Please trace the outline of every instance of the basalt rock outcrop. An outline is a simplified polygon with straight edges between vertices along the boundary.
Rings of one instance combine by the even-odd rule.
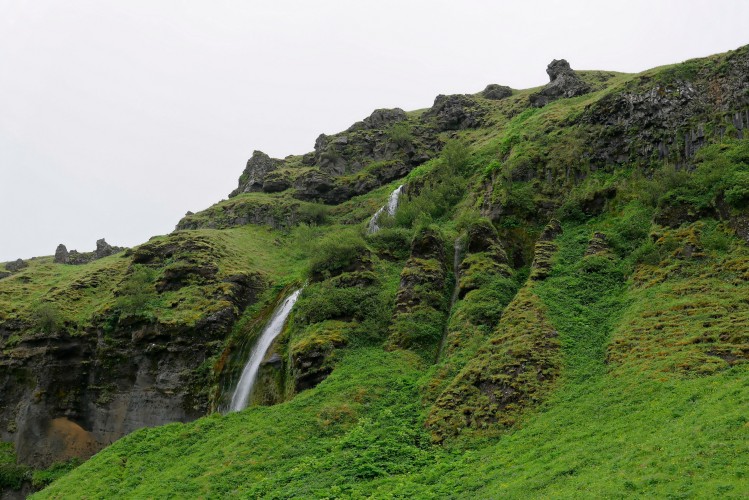
[[[512,89],[507,86],[496,84],[490,84],[480,93],[484,98],[492,100],[499,100],[504,99],[512,95]]]
[[[628,83],[624,91],[607,94],[588,107],[579,119],[580,123],[597,127],[597,133],[592,136],[588,155],[592,166],[599,168],[607,165],[654,158],[669,161],[677,165],[689,165],[691,159],[700,148],[725,136],[741,138],[745,136],[749,121],[749,47],[743,47],[716,58],[689,61],[655,76],[644,74]]]
[[[540,92],[530,95],[529,100],[532,106],[537,107],[542,107],[558,99],[576,97],[588,93],[591,89],[590,85],[584,82],[571,68],[569,64],[565,59],[553,60],[548,66],[546,70],[551,82],[545,86]]]
[[[64,244],[59,244],[55,252],[54,262],[61,264],[82,265],[123,251],[125,248],[109,245],[103,238],[96,241],[96,249],[92,252],[79,252],[75,250],[68,251]]]
[[[238,187],[228,195],[232,197],[242,193],[264,191],[264,185],[266,176],[271,172],[279,168],[284,164],[283,160],[275,159],[270,157],[261,151],[255,150],[250,159],[247,160],[246,166],[239,179]],[[269,183],[269,188],[278,190],[278,184]]]
[[[422,121],[427,122],[433,121],[438,131],[460,130],[480,127],[482,125],[487,112],[473,96],[461,94],[454,95],[438,95],[435,99],[433,106],[426,112],[422,116]]]
[[[369,116],[340,133],[332,135],[322,134],[316,139],[313,151],[300,157],[290,157],[284,160],[274,159],[259,151],[254,152],[239,180],[239,186],[228,196],[235,199],[239,194],[256,192],[273,193],[290,192],[290,196],[298,200],[336,205],[404,176],[412,169],[433,157],[442,145],[432,127],[412,121],[401,108],[376,110]],[[179,223],[177,229],[187,229],[199,227],[227,227],[224,223],[212,226],[200,217],[205,211],[194,217],[187,217]],[[269,217],[265,214],[252,214],[238,217],[233,225],[252,223],[267,223]]]

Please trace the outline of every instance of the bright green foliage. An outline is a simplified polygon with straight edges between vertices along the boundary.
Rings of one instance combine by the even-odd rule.
[[[48,334],[50,333],[54,333],[62,327],[63,319],[59,310],[55,304],[47,302],[37,305],[32,312],[34,324],[40,331]]]
[[[413,140],[412,128],[409,122],[405,121],[401,121],[391,126],[386,132],[390,141],[399,146],[402,147],[409,145]]]
[[[558,100],[540,109],[527,107],[529,88],[500,101],[484,102],[488,127],[441,135],[443,153],[399,180],[316,215],[320,206],[300,204],[286,195],[247,194],[216,206],[217,222],[225,211],[232,217],[267,211],[272,221],[309,210],[313,216],[271,229],[249,226],[217,231],[187,231],[156,239],[154,244],[198,242],[201,247],[154,267],[157,283],[177,263],[201,258],[218,262],[218,277],[254,271],[269,280],[269,289],[247,310],[227,342],[227,352],[252,338],[279,299],[311,277],[274,351],[284,359],[323,360],[314,369],[328,377],[317,386],[296,392],[291,381],[305,369],[302,362],[286,375],[285,403],[135,432],[55,482],[38,496],[53,498],[84,494],[89,497],[446,498],[610,498],[649,497],[744,498],[749,496],[749,384],[748,252],[743,232],[749,220],[749,142],[728,126],[723,137],[710,129],[725,119],[706,115],[706,145],[692,159],[681,158],[685,129],[657,138],[676,141],[667,157],[640,153],[639,130],[628,129],[630,159],[593,170],[587,155],[596,144],[605,144],[617,128],[585,122],[591,108],[621,92],[649,92],[683,80],[695,82],[725,70],[728,54],[636,75],[580,71],[594,92],[575,98]],[[31,309],[13,297],[57,304],[64,320],[80,323],[112,309],[135,268],[127,258],[110,257],[79,270],[41,260],[0,283],[0,319],[29,318]],[[214,310],[218,288],[189,281],[182,289],[165,291],[149,303],[157,320],[187,325]],[[451,266],[451,242],[482,226],[502,247],[467,250],[456,274]],[[362,236],[363,224],[404,181],[409,187],[394,218],[383,217],[379,234]],[[369,180],[390,164],[378,161],[343,179],[353,183]],[[555,216],[565,231],[537,242],[540,231]],[[385,132],[393,142],[406,142],[406,132],[395,127]],[[98,291],[68,285],[99,279]],[[440,243],[410,244],[429,233]],[[78,308],[64,300],[68,293],[80,298]],[[449,302],[454,283],[459,287],[455,305]]]
[[[7,488],[15,490],[20,489],[24,481],[29,480],[31,472],[28,466],[16,464],[16,457],[12,443],[0,442],[0,490]]]
[[[114,306],[124,314],[147,316],[151,311],[153,304],[156,300],[156,291],[154,287],[155,275],[155,271],[143,265],[135,265],[132,270],[124,282],[119,288],[118,292],[118,296]]]
[[[361,263],[368,251],[367,247],[361,235],[354,231],[341,231],[324,237],[313,243],[309,268],[309,272],[312,276],[325,277],[333,276],[347,270],[352,270]]]

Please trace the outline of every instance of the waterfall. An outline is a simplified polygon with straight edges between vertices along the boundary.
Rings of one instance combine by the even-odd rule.
[[[380,230],[378,223],[379,219],[386,209],[389,216],[394,216],[399,203],[399,199],[403,189],[404,185],[400,185],[390,194],[386,205],[380,208],[372,217],[368,225],[368,233],[371,234]]]
[[[240,379],[232,396],[229,411],[240,411],[246,407],[254,385],[256,381],[259,368],[265,356],[273,341],[281,332],[290,313],[302,290],[298,289],[285,299],[283,303],[275,309],[270,319],[262,331],[242,372]]]
[[[459,283],[460,277],[460,273],[461,253],[463,249],[463,240],[459,235],[454,242],[454,255],[453,262],[454,280],[455,280],[448,312],[448,317],[445,324],[443,335],[440,342],[435,362],[438,362],[441,357],[449,326],[450,317],[453,309],[458,300],[460,289]]]

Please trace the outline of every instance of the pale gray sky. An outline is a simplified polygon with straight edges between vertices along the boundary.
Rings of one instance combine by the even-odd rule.
[[[546,66],[553,58],[567,58],[574,69],[604,69],[631,72],[733,49],[748,43],[749,2],[744,0],[514,1],[375,1],[57,0],[0,0],[0,261],[52,254],[58,242],[82,251],[93,250],[96,238],[105,237],[113,245],[134,246],[157,234],[169,233],[186,210],[198,211],[225,197],[234,187],[248,157],[255,148],[278,157],[310,151],[319,132],[335,133],[382,107],[421,108],[430,106],[436,94],[475,92],[492,82],[523,89],[547,83]]]

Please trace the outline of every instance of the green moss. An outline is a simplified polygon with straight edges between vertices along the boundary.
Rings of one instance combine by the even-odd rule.
[[[520,414],[528,407],[539,403],[552,386],[559,372],[560,361],[559,342],[555,331],[546,318],[543,306],[536,295],[526,288],[521,290],[507,309],[497,329],[486,344],[456,377],[436,401],[427,420],[433,439],[440,441],[446,437],[471,430],[491,430],[513,425]]]

